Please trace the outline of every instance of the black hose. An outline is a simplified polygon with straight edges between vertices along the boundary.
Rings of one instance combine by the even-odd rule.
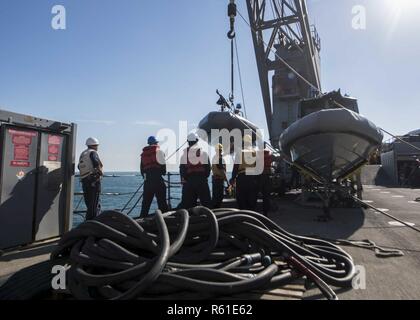
[[[52,259],[64,258],[69,260],[71,265],[68,275],[69,289],[76,299],[129,299],[138,298],[145,299],[184,292],[197,293],[201,296],[216,297],[249,292],[253,290],[269,290],[293,281],[297,278],[305,276],[318,285],[327,298],[336,299],[335,293],[327,286],[349,287],[355,274],[355,270],[352,258],[346,252],[336,245],[324,240],[299,236],[286,232],[271,220],[255,212],[249,211],[225,209],[212,210],[202,207],[197,207],[189,210],[180,210],[163,214],[158,211],[156,215],[135,220],[117,211],[105,212],[92,221],[88,221],[63,236],[56,251],[52,254]]]

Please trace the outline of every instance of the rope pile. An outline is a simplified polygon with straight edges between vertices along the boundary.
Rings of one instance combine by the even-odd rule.
[[[347,287],[351,285],[355,270],[352,258],[341,248],[327,241],[290,234],[266,217],[255,212],[230,209],[211,210],[203,207],[198,207],[188,210],[179,210],[163,214],[158,211],[151,217],[136,220],[116,211],[107,211],[91,221],[87,221],[63,236],[57,248],[52,255],[52,259],[67,258],[71,266],[67,273],[68,288],[73,296],[78,299],[131,299],[160,298],[183,293],[192,293],[194,297],[213,298],[259,290],[273,289],[305,276],[319,287],[328,299],[336,299],[335,294],[328,285]]]

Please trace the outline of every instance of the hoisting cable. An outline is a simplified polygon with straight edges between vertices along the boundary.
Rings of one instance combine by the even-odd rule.
[[[229,99],[232,104],[234,101],[234,64],[234,39],[229,40],[231,41],[231,91]]]
[[[178,148],[170,155],[164,160],[167,161],[170,159],[179,152],[181,148],[182,148],[186,145],[188,141],[186,141]]]
[[[397,136],[389,132],[382,128],[379,128],[380,130],[386,134],[387,134],[397,140],[409,146],[418,151],[420,151],[420,148],[409,142],[404,140]],[[348,109],[347,108],[338,102],[332,99],[331,101],[337,106],[344,109]]]
[[[230,0],[230,2],[228,6],[228,16],[230,19],[230,29],[228,33],[227,34],[228,39],[230,39],[231,45],[230,60],[231,58],[231,91],[229,99],[232,104],[234,101],[234,75],[235,77],[234,68],[234,51],[236,34],[235,29],[235,20],[237,13],[237,7],[235,3],[235,0]]]
[[[382,210],[377,208],[370,204],[360,199],[355,196],[351,195],[351,196],[355,201],[368,207],[376,211],[377,212],[382,214],[400,223],[405,226],[410,228],[420,233],[420,229],[416,227],[412,224],[404,221]]]
[[[245,98],[243,86],[242,76],[241,71],[240,62],[239,58],[238,49],[236,37],[235,38],[235,43],[236,57],[238,70],[238,74],[240,83],[241,93],[243,106],[244,110],[245,118],[247,118],[247,112]]]
[[[379,128],[380,130],[397,140],[403,143],[404,143],[409,146],[418,151],[420,151],[420,148],[409,142],[404,140],[401,138],[395,135],[394,135],[382,128]]]

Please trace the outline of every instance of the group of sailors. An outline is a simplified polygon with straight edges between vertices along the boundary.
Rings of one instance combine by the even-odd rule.
[[[261,192],[263,203],[262,213],[267,216],[270,209],[270,176],[272,160],[272,153],[266,148],[261,152],[257,151],[253,146],[252,136],[246,134],[243,138],[242,149],[237,152],[233,168],[231,179],[228,179],[227,170],[223,145],[218,143],[215,148],[215,155],[211,162],[207,152],[198,146],[199,138],[194,132],[187,137],[188,147],[183,152],[179,169],[182,186],[182,198],[178,208],[188,209],[199,205],[211,208],[222,208],[225,192],[235,189],[237,203],[239,210],[247,210],[256,211],[258,195]],[[167,189],[164,178],[167,173],[165,153],[159,148],[159,141],[152,135],[147,141],[147,145],[143,150],[141,156],[140,172],[144,179],[143,196],[140,217],[148,216],[153,199],[156,198],[159,211],[166,212],[170,209],[166,200]],[[101,210],[99,198],[101,191],[101,178],[103,174],[103,165],[98,154],[99,141],[95,138],[90,138],[86,141],[87,149],[81,154],[78,166],[87,210],[86,219],[90,220],[99,215]],[[263,157],[263,169],[257,172],[257,157]],[[212,180],[212,191],[211,193],[208,181],[210,175]]]

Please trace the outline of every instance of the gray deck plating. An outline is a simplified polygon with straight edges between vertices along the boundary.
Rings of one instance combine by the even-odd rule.
[[[276,201],[278,209],[270,214],[270,218],[287,230],[296,234],[317,236],[334,239],[371,240],[380,246],[400,249],[405,253],[405,257],[381,258],[376,257],[374,252],[362,248],[350,247],[344,247],[353,257],[357,265],[363,266],[366,270],[366,290],[336,290],[340,299],[420,299],[420,234],[409,228],[390,225],[391,219],[372,210],[356,209],[332,209],[332,215],[334,220],[327,223],[322,223],[315,221],[317,216],[321,214],[320,209],[304,207],[292,202],[293,194],[283,199]],[[420,226],[420,203],[413,200],[420,196],[420,190],[404,189],[396,189],[374,186],[365,186],[364,198],[377,208],[389,209],[389,213],[403,220]],[[48,259],[54,243],[35,248],[6,254],[0,258],[0,285],[14,273],[26,267]],[[281,288],[270,293],[257,292],[238,298],[251,299],[300,299],[303,294],[303,284],[299,283],[288,287]],[[306,291],[304,299],[323,299],[317,288]]]
[[[17,272],[23,269],[41,262],[48,260],[53,249],[57,242],[57,240],[52,240],[41,243],[36,246],[22,249],[20,250],[18,249],[14,251],[6,253],[0,257],[0,286],[7,281],[7,279]]]
[[[372,210],[356,209],[332,209],[333,221],[326,223],[315,222],[316,217],[321,213],[319,209],[303,208],[286,200],[279,200],[277,212],[271,213],[269,217],[290,232],[305,235],[311,235],[334,239],[370,240],[381,246],[399,249],[405,253],[404,257],[381,258],[376,257],[374,252],[362,248],[350,247],[344,247],[353,257],[357,265],[363,266],[366,270],[366,290],[336,290],[340,299],[420,299],[420,234],[413,230],[406,227],[391,226],[391,219]],[[389,188],[374,186],[365,186],[364,199],[370,201],[376,208],[389,209],[389,213],[403,220],[420,226],[420,203],[412,201],[420,195],[420,190]],[[305,293],[305,299],[318,299],[322,298],[317,288]]]

